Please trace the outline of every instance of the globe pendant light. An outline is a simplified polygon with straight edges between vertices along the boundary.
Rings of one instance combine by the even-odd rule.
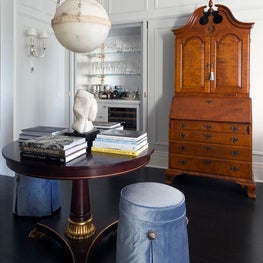
[[[59,42],[67,49],[74,52],[81,53],[86,53],[94,50],[103,44],[107,37],[111,26],[108,15],[102,5],[95,0],[65,0],[61,5],[59,0],[57,2],[57,7],[55,15],[51,23],[56,37]]]

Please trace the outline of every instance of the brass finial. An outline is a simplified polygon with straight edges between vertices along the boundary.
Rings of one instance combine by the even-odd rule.
[[[212,6],[213,8],[213,1],[211,0],[209,0],[209,5],[208,3],[209,7],[209,13],[212,14],[213,10]]]
[[[218,24],[222,22],[223,18],[219,13],[219,10],[215,10],[213,9],[213,5],[214,5],[212,0],[209,0],[208,7],[209,5],[209,9],[206,11],[205,12],[206,8],[204,10],[203,16],[200,18],[199,23],[202,25],[206,25],[209,21],[209,16],[212,16],[213,18],[213,23]]]

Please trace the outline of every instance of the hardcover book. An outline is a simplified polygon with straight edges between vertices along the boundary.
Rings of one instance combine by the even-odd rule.
[[[64,127],[60,127],[44,126],[35,126],[30,128],[22,129],[22,134],[31,135],[35,135],[39,136],[44,135],[55,135],[66,131],[68,129]]]
[[[142,131],[128,130],[117,130],[113,129],[115,130],[107,130],[102,132],[97,135],[97,138],[103,138],[114,139],[119,140],[117,139],[132,141],[137,141],[147,137],[147,132]]]
[[[43,160],[48,161],[64,163],[68,162],[82,155],[86,154],[86,148],[83,149],[75,152],[74,152],[66,156],[60,156],[49,154],[40,154],[29,152],[22,152],[20,153],[22,160],[23,158],[30,159]]]
[[[55,156],[64,157],[69,155],[80,150],[87,149],[87,142],[83,142],[85,143],[78,144],[72,147],[65,150],[63,149],[44,148],[40,147],[29,146],[21,145],[21,152],[25,152],[34,154],[51,155]]]
[[[141,153],[147,149],[148,149],[148,144],[145,145],[139,149],[134,151],[135,150],[124,150],[120,149],[104,148],[96,147],[92,146],[91,149],[92,152],[99,152],[108,153],[124,155],[134,156],[138,156]]]
[[[137,142],[137,141],[132,142],[134,141],[117,140],[97,139],[93,142],[93,146],[103,148],[110,148],[115,149],[130,150],[135,151],[139,149],[143,146],[147,144],[148,142],[147,138],[144,138],[144,139]]]
[[[112,143],[129,144],[136,145],[142,143],[143,141],[147,141],[147,136],[139,140],[134,141],[132,140],[127,140],[120,138],[116,138],[118,139],[114,138],[114,139],[106,137],[104,138],[100,138],[96,137],[95,141],[102,142]]]
[[[121,123],[119,122],[111,122],[97,121],[93,121],[93,126],[96,128],[101,128],[108,129],[115,128],[121,126]]]
[[[21,148],[26,147],[32,147],[48,149],[55,149],[66,150],[80,144],[84,143],[86,140],[86,138],[82,137],[69,136],[61,135],[45,135],[47,136],[36,137],[38,138],[28,140],[21,143]]]

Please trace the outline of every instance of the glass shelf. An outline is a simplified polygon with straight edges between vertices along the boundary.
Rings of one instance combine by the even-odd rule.
[[[90,53],[86,54],[87,56],[91,58],[94,57],[100,58],[107,56],[125,55],[140,55],[141,51],[115,51],[113,52],[108,52],[94,53]]]
[[[109,36],[103,45],[92,52],[79,54],[76,55],[76,65],[78,69],[78,76],[76,80],[76,84],[83,87],[89,89],[89,86],[106,83],[111,86],[119,85],[125,87],[125,89],[131,92],[135,89],[140,89],[142,85],[142,78],[143,74],[142,63],[143,59],[142,55],[143,53],[141,37],[141,28],[136,26],[137,27],[132,27],[116,28],[111,30]]]
[[[112,73],[114,74],[87,74],[88,77],[99,77],[99,78],[103,76],[105,77],[106,76],[139,76],[142,74],[140,73],[118,73],[120,74],[116,73]]]

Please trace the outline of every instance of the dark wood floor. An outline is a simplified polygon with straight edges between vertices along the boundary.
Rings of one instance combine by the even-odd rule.
[[[189,219],[188,232],[189,239],[190,259],[191,263],[263,263],[263,184],[258,183],[256,192],[257,196],[256,200],[247,199],[244,189],[233,183],[204,178],[200,178],[183,175],[174,179],[173,185],[184,193],[186,198],[187,215]],[[13,178],[0,175],[0,263],[36,262],[40,263],[61,262],[68,262],[68,256],[60,245],[50,238],[39,240],[32,240],[27,237],[28,233],[33,229],[38,219],[13,216],[12,211]],[[144,168],[138,171],[117,177],[90,180],[90,189],[93,217],[104,217],[117,218],[118,212],[119,195],[121,188],[128,184],[141,181],[164,182],[165,169]],[[113,232],[94,252],[93,261],[97,263],[115,263],[115,236]],[[57,220],[67,217],[69,209],[71,186],[70,182],[62,181],[62,209],[51,217]]]

